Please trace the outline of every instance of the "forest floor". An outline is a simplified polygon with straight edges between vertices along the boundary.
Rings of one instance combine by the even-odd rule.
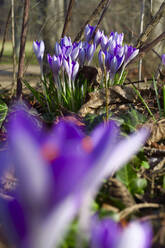
[[[0,64],[0,94],[2,94],[4,90],[10,90],[12,86],[13,78],[13,69],[12,64]],[[40,69],[38,65],[29,65],[25,67],[24,75],[24,79],[27,80],[33,86],[37,84],[38,81],[39,83],[40,77]],[[25,90],[25,87],[24,88]]]

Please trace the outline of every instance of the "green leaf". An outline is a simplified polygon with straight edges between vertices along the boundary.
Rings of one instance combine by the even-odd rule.
[[[149,163],[146,161],[142,161],[141,166],[142,166],[146,169],[149,169],[150,167]]]
[[[136,171],[134,171],[131,165],[132,164],[127,164],[127,165],[120,169],[116,174],[117,179],[119,179],[128,189],[129,190],[131,191],[131,182],[135,177],[136,179],[137,175]]]
[[[163,189],[165,189],[165,174],[163,177]]]
[[[0,129],[2,125],[2,124],[6,117],[7,116],[8,108],[7,104],[0,99]]]
[[[147,180],[144,178],[134,178],[132,181],[130,187],[131,185],[131,191],[134,195],[135,193],[139,194],[143,194],[144,192],[145,187],[146,189],[147,184]]]

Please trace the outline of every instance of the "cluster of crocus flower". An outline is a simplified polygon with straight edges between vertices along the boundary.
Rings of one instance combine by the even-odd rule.
[[[123,33],[119,34],[116,32],[112,32],[109,37],[102,34],[100,41],[101,48],[98,55],[100,67],[103,72],[105,75],[106,81],[110,79],[111,85],[113,84],[114,78],[116,73],[121,69],[121,72],[119,82],[121,78],[125,68],[130,61],[134,58],[136,57],[139,52],[139,49],[137,49],[128,44],[123,45],[123,41],[124,35]]]
[[[100,124],[88,137],[75,123],[65,120],[60,120],[49,132],[44,129],[42,124],[31,115],[25,106],[19,104],[9,117],[8,128],[8,148],[0,153],[1,169],[0,173],[2,178],[7,169],[13,168],[18,182],[15,188],[10,192],[8,192],[8,197],[0,198],[0,219],[5,232],[11,243],[20,248],[49,248],[56,247],[62,240],[71,222],[79,212],[79,210],[81,214],[89,212],[90,205],[104,179],[111,175],[128,161],[140,148],[144,143],[148,135],[148,130],[144,128],[126,138],[121,136],[119,127],[116,122],[112,121],[105,124]],[[92,231],[92,242],[91,247],[100,247],[98,248],[111,247],[103,244],[99,246],[94,246],[94,239],[98,240],[102,236],[106,239],[104,232],[106,233],[104,225],[98,223],[98,229]],[[145,235],[145,228],[144,233],[138,232],[137,240],[142,239],[141,235]],[[86,224],[90,220],[85,218]],[[126,246],[114,246],[122,248]],[[130,228],[134,233],[134,228]],[[135,247],[131,244],[130,248]],[[109,227],[112,233],[114,231]]]
[[[100,46],[100,49],[98,54],[99,64],[101,69],[106,75],[107,81],[110,77],[112,84],[115,74],[122,68],[121,76],[127,64],[138,54],[139,50],[128,45],[123,45],[124,33],[119,34],[116,32],[112,32],[109,36],[105,35],[103,31],[97,30],[96,32],[96,26],[90,26],[88,23],[85,28],[85,41],[76,42],[72,43],[71,38],[66,36],[62,38],[60,42],[56,42],[53,57],[49,53],[47,56],[50,67],[53,73],[54,79],[59,90],[63,87],[64,89],[64,83],[62,83],[59,77],[61,71],[65,71],[68,77],[68,82],[70,89],[74,90],[75,87],[74,82],[80,66],[82,67],[86,64],[90,64],[97,48]],[[43,56],[43,41],[40,42],[36,41],[33,46],[36,55],[40,64],[41,64]]]

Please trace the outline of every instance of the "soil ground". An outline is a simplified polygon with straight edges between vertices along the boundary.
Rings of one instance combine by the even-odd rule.
[[[9,90],[12,88],[13,80],[13,69],[12,64],[8,64],[6,65],[0,64],[0,93],[1,95],[4,91]],[[35,65],[29,65],[25,67],[24,75],[24,79],[29,81],[28,82],[32,85],[31,86],[37,85],[38,82],[39,84],[40,78],[40,70],[39,66]],[[24,91],[27,89],[25,88],[27,87],[23,86]]]

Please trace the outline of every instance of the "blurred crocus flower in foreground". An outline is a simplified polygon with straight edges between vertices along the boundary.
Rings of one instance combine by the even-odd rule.
[[[41,72],[41,76],[43,73],[43,60],[45,48],[44,41],[42,40],[40,41],[34,41],[33,44],[33,49],[39,63]]]
[[[103,219],[99,221],[98,219],[94,218],[93,218],[91,230],[91,244],[90,248],[147,248],[151,247],[152,231],[150,225],[147,223],[142,223],[137,221],[133,221],[128,224],[129,225],[124,228],[122,228],[119,223],[117,223],[112,220],[108,218]]]
[[[7,236],[16,247],[27,248],[49,248],[56,247],[62,239],[68,228],[70,223],[84,204],[88,207],[102,183],[104,178],[108,177],[126,163],[140,148],[144,143],[148,135],[147,129],[142,129],[127,138],[121,138],[120,131],[118,126],[113,120],[106,124],[101,124],[92,132],[90,136],[86,136],[74,123],[64,120],[59,121],[49,133],[45,132],[40,126],[37,126],[35,118],[31,116],[25,108],[18,106],[16,111],[9,117],[8,136],[8,150],[0,154],[0,161],[9,165],[14,166],[16,175],[18,182],[16,189],[12,191],[8,200],[0,198],[0,217],[4,227]]]

